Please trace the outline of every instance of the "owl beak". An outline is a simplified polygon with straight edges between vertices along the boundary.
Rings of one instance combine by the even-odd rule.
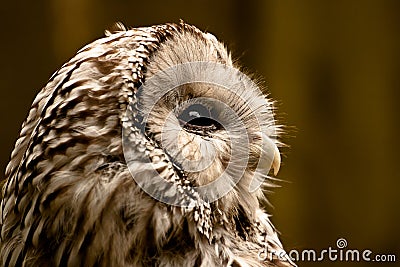
[[[265,134],[262,134],[263,142],[262,150],[263,152],[261,156],[261,163],[260,167],[267,171],[268,172],[272,169],[274,175],[276,176],[278,173],[280,168],[281,162],[281,155],[279,150],[277,146],[274,141]]]
[[[274,155],[272,163],[272,169],[275,176],[278,174],[280,168],[281,162],[281,157],[280,152],[277,146],[275,144],[274,149]]]
[[[249,192],[255,192],[261,185],[266,178],[271,178],[267,175],[272,171],[275,176],[278,174],[280,167],[281,161],[281,157],[280,152],[277,146],[273,140],[269,138],[266,134],[262,134],[263,140],[262,148],[262,152],[259,159],[259,163],[256,171],[262,175],[254,176],[249,186]]]

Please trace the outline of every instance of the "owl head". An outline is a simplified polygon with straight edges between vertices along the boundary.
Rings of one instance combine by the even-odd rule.
[[[262,195],[260,186],[265,183],[271,168],[277,173],[280,163],[277,136],[280,128],[275,124],[273,102],[264,95],[259,85],[241,71],[233,62],[225,47],[211,33],[203,33],[196,28],[184,24],[182,30],[176,32],[160,45],[149,59],[145,74],[145,79],[131,99],[123,117],[123,135],[124,155],[133,177],[143,190],[158,200],[169,204],[191,209],[203,203],[218,203],[221,209],[235,209],[239,204],[244,206],[245,210],[252,211],[258,204],[256,199]]]

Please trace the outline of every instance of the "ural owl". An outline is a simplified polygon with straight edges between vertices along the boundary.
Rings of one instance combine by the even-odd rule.
[[[212,35],[182,22],[127,30],[122,26],[83,48],[54,74],[36,97],[16,143],[6,170],[6,178],[2,193],[0,261],[2,266],[263,266],[286,266],[293,265],[284,251],[269,217],[260,206],[260,200],[264,199],[262,187],[269,183],[270,168],[277,172],[280,164],[278,129],[274,122],[272,102],[263,95],[256,84],[239,70],[224,46]]]

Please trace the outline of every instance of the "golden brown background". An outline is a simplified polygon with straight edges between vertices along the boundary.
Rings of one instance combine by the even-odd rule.
[[[168,22],[178,22],[180,18],[214,34],[226,43],[246,67],[264,77],[273,98],[277,100],[281,122],[293,126],[284,139],[292,148],[284,151],[286,155],[279,177],[289,181],[269,197],[275,208],[268,208],[274,214],[273,221],[282,233],[282,238],[287,248],[320,250],[329,247],[336,248],[336,240],[341,237],[348,240],[348,248],[369,249],[376,253],[397,254],[397,264],[327,262],[319,263],[324,266],[398,266],[400,261],[399,201],[400,181],[399,145],[400,55],[400,1],[286,1],[282,0],[256,1],[201,0],[195,1],[59,0],[31,1],[4,1],[1,5],[1,63],[0,114],[1,118],[0,139],[0,167],[3,172],[22,122],[26,116],[33,98],[54,71],[73,55],[83,45],[103,35],[103,30],[119,20],[130,26],[142,26]],[[314,266],[318,263],[300,262],[300,266]]]

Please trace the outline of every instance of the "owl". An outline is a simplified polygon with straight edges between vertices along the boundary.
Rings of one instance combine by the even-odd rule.
[[[0,224],[1,233],[0,260],[2,266],[249,266],[290,266],[294,265],[283,249],[276,230],[262,206],[266,199],[262,190],[270,185],[280,166],[279,139],[280,127],[275,124],[273,102],[263,94],[258,84],[242,72],[225,47],[212,34],[203,32],[194,26],[181,22],[154,26],[126,29],[121,23],[114,31],[106,31],[106,36],[85,46],[70,60],[54,73],[33,102],[7,166],[2,194]]]

